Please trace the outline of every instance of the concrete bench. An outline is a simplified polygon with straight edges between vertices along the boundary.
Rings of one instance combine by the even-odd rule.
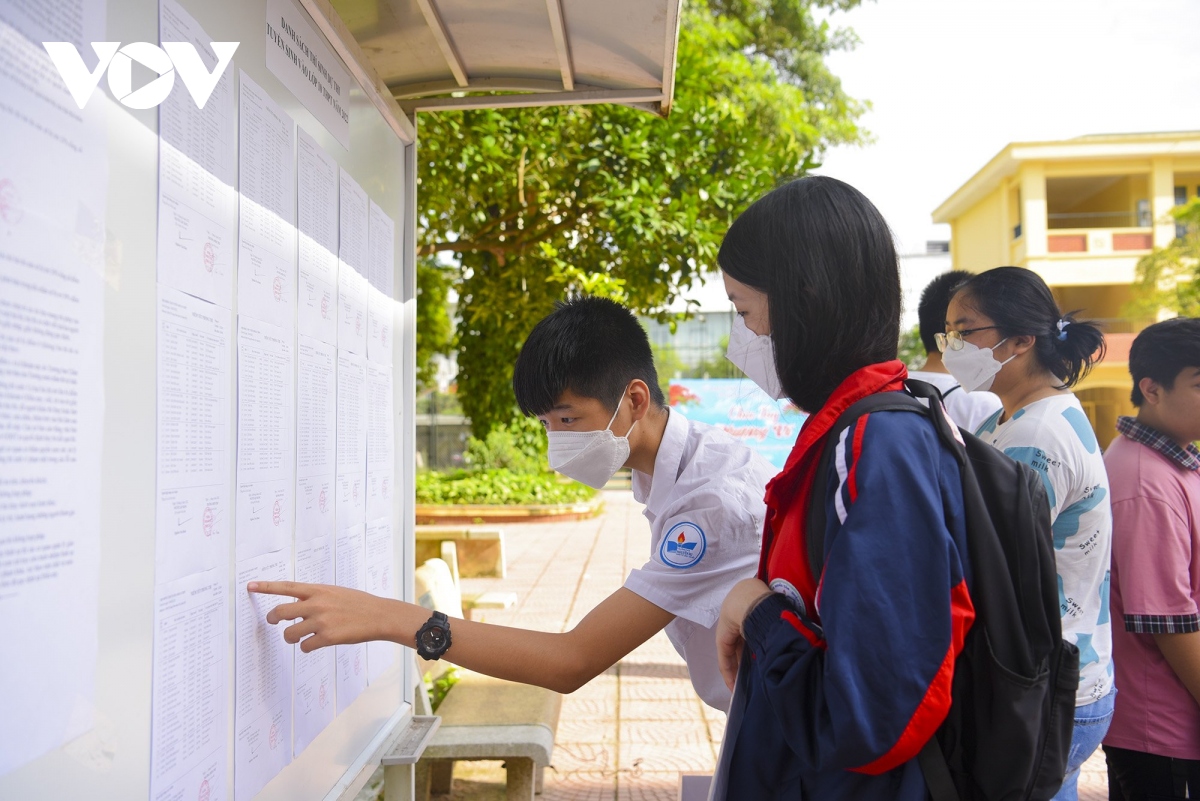
[[[480,593],[459,593],[460,603],[464,619],[472,620],[474,610],[504,610],[516,605],[517,595],[513,592],[491,590]],[[461,586],[459,581],[460,575],[457,554],[457,543],[453,541],[441,541],[440,558],[448,565],[455,587]]]
[[[454,543],[457,547],[458,564],[462,576],[504,578],[506,574],[505,554],[503,533],[500,529],[456,528],[418,526],[415,530],[416,545],[415,560],[418,565],[430,558],[443,558],[443,543]]]
[[[507,772],[506,797],[509,801],[530,801],[542,790],[544,771],[551,761],[561,706],[561,695],[543,688],[509,682],[469,672],[451,688],[436,713],[443,719],[440,727],[425,750],[422,762],[427,765],[430,792],[447,794],[451,788],[454,762],[460,760],[504,760]]]
[[[450,791],[455,760],[505,760],[507,771],[507,799],[529,801],[541,791],[544,768],[550,764],[561,706],[561,695],[543,688],[509,682],[462,670],[461,678],[451,687],[436,713],[443,720],[417,766],[416,780],[417,798],[424,801],[430,792],[443,793]],[[450,566],[440,559],[430,559],[415,571],[416,595],[420,604],[459,617],[466,606]],[[515,593],[486,592],[473,600],[474,608],[506,608],[515,602]],[[417,658],[417,676],[446,670],[446,662],[425,662]],[[423,681],[417,681],[417,711],[424,713],[430,708]]]

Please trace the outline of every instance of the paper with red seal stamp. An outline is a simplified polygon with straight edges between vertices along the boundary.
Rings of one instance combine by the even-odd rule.
[[[382,365],[368,361],[366,387],[367,454],[366,518],[371,519],[386,517],[392,519],[394,500],[392,493],[395,469],[394,385],[391,365]]]
[[[171,798],[227,798],[226,764],[228,744],[228,709],[231,692],[227,679],[230,662],[227,584],[229,570],[225,566],[158,585],[155,596],[152,698],[150,799]]]
[[[289,115],[245,73],[241,71],[239,112],[238,165],[240,197],[237,282],[239,317],[248,316],[288,329],[295,328],[296,290],[296,243],[295,124]]]
[[[290,737],[292,725],[293,647],[284,641],[281,628],[266,623],[266,615],[277,604],[289,602],[291,598],[250,593],[246,589],[247,583],[255,580],[284,581],[292,579],[291,549],[287,548],[241,561],[237,565],[235,588],[236,647],[235,651],[234,794],[235,801],[252,798],[281,770],[290,763],[292,756]]]
[[[369,244],[368,239],[368,195],[343,168],[340,172],[339,199],[338,344],[339,349],[366,356],[367,351],[366,324],[368,297],[368,284],[367,280]]]
[[[156,543],[156,582],[161,583],[228,564],[232,519],[229,486],[232,472],[228,441],[233,423],[230,407],[231,313],[225,309],[160,284],[158,288],[157,332]]]
[[[367,592],[381,597],[394,598],[394,574],[397,567],[391,516],[367,522],[364,536],[365,588]],[[378,679],[395,663],[398,646],[394,642],[374,641],[367,644],[367,680],[372,683]]]
[[[298,312],[297,321],[299,333],[332,345],[337,345],[338,245],[339,230],[338,209],[340,172],[336,161],[302,128],[298,128],[297,149]]]
[[[235,256],[234,230],[237,219],[236,163],[237,147],[237,119],[232,69],[224,71],[202,110],[197,107],[188,92],[172,91],[158,108],[159,124],[157,274],[160,283],[228,309],[232,308]],[[218,60],[209,43],[213,40],[177,2],[165,0],[161,3],[160,20],[161,41],[191,43],[207,69],[213,70]]]
[[[365,669],[367,644],[336,645],[336,710],[339,715],[353,703],[367,686],[368,678]],[[364,546],[365,526],[361,524],[339,531],[335,543],[335,576],[337,585],[359,590],[365,590],[366,577],[364,559]]]
[[[335,531],[334,510],[335,485],[337,472],[336,445],[337,352],[334,346],[300,333],[297,355],[296,520],[296,542],[321,536],[332,537]]]
[[[336,423],[337,427],[336,453],[337,463],[337,482],[336,515],[338,530],[365,522],[365,511],[367,468],[367,363],[364,356],[340,350],[338,354]]]
[[[335,717],[334,690],[336,679],[335,648],[323,648],[307,653],[303,652],[298,645],[294,647],[294,671],[295,677],[293,745],[293,755],[297,757]],[[296,543],[296,581],[305,583],[334,584],[333,536],[323,536]]]
[[[392,331],[396,304],[394,298],[395,272],[397,266],[395,256],[395,223],[373,200],[369,202],[368,287],[368,329],[367,356],[373,362],[390,365],[392,361]]]
[[[238,561],[289,546],[293,539],[295,499],[294,460],[295,433],[294,350],[292,331],[239,315],[237,347],[238,370],[237,411],[238,416],[236,486],[236,552]]]

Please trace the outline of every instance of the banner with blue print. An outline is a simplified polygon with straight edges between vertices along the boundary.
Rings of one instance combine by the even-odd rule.
[[[681,411],[688,419],[709,424],[720,428],[758,453],[777,468],[782,469],[807,415],[786,399],[777,402],[747,379],[693,379],[684,378],[670,380],[668,405]]]

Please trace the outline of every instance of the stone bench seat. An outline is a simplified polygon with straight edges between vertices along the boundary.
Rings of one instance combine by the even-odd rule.
[[[503,532],[498,529],[417,526],[415,530],[416,548],[415,553],[416,563],[421,564],[429,558],[446,558],[444,544],[456,545],[458,568],[463,577],[483,577],[504,578],[506,574],[505,553]]]
[[[548,689],[505,681],[466,671],[450,690],[436,712],[442,719],[441,726],[425,750],[422,762],[428,772],[431,793],[450,792],[455,760],[505,760],[507,771],[506,796],[509,801],[531,801],[541,790],[544,770],[551,762],[561,707],[561,695]]]

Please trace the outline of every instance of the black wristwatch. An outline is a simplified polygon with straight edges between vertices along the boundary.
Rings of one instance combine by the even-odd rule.
[[[450,628],[447,616],[443,612],[435,611],[431,617],[418,631],[416,635],[416,650],[419,656],[427,660],[438,660],[448,650],[452,643]]]

